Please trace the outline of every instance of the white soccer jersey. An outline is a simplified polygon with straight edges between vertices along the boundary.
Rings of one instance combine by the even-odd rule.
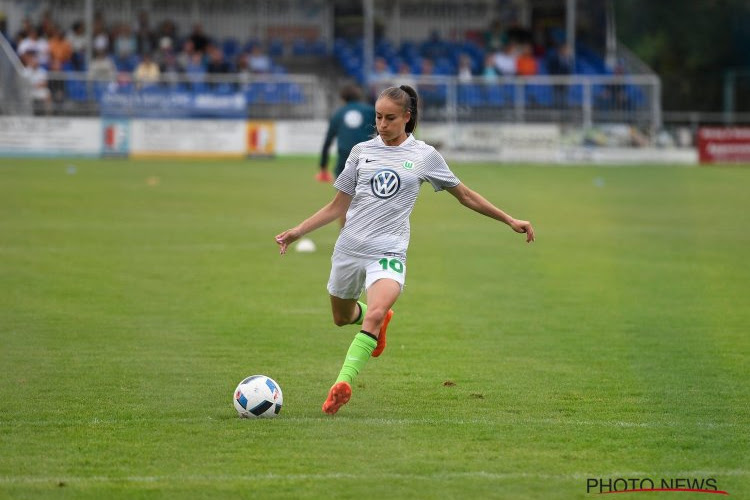
[[[348,158],[344,170],[333,185],[339,190],[354,197],[346,215],[346,222],[336,243],[336,250],[356,257],[375,258],[391,255],[405,259],[410,237],[409,217],[415,204],[420,186],[427,180],[436,191],[459,185],[460,181],[450,170],[441,154],[432,147],[410,135],[400,146],[386,146],[380,137],[355,145]]]

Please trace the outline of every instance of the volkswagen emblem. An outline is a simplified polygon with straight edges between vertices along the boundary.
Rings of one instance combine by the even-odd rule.
[[[400,178],[394,170],[390,169],[381,169],[374,174],[370,182],[372,191],[375,196],[382,199],[387,199],[398,193],[400,186]]]

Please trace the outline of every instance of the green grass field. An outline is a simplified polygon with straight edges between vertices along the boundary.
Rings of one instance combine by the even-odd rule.
[[[333,326],[325,286],[337,230],[332,225],[312,234],[317,253],[279,256],[273,236],[303,219],[330,199],[334,188],[314,182],[313,158],[246,161],[0,160],[0,498],[539,498],[590,498],[588,478],[713,479],[734,498],[750,498],[750,202],[750,168],[622,168],[453,165],[458,177],[511,214],[534,221],[538,240],[530,246],[506,227],[463,208],[449,195],[424,187],[413,216],[406,291],[396,305],[385,355],[370,362],[355,384],[353,400],[332,419],[319,410],[356,328]],[[230,399],[238,381],[256,372],[270,375],[282,385],[285,405],[278,419],[239,420]],[[707,498],[706,493],[630,493],[626,498]]]

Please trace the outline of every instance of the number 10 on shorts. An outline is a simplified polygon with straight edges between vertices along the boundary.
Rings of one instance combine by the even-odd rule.
[[[384,271],[387,271],[389,267],[393,271],[397,273],[402,274],[404,269],[403,263],[399,260],[394,258],[390,259],[386,258],[383,258],[378,261]]]

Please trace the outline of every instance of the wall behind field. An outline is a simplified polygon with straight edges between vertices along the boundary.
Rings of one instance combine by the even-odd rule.
[[[319,155],[327,125],[325,120],[284,120],[276,121],[149,119],[50,118],[0,117],[0,156],[105,156],[217,158],[286,155]],[[676,148],[630,147],[620,144],[594,146],[569,140],[557,124],[528,124],[498,125],[476,123],[459,125],[431,124],[419,128],[416,137],[434,146],[450,161],[468,161],[547,164],[588,163],[642,164],[667,163],[695,164],[697,160],[696,148]],[[335,155],[335,145],[330,150]]]

